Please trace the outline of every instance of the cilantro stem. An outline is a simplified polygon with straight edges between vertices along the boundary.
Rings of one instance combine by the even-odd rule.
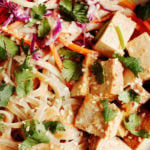
[[[115,28],[119,38],[122,49],[125,49],[125,44],[124,40],[123,35],[119,26],[116,26]]]

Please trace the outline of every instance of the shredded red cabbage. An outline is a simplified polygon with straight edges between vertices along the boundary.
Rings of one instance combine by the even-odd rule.
[[[35,44],[37,40],[37,35],[35,34],[33,34],[33,36],[30,48],[30,52],[33,53],[35,50]],[[33,59],[38,60],[39,60],[40,56],[41,55],[37,52],[35,52],[32,56]]]
[[[52,32],[52,34],[51,38],[47,41],[46,45],[50,45],[51,43],[55,42],[55,41],[60,33],[62,28],[61,22],[60,19],[58,19],[55,27]]]
[[[5,4],[7,7],[11,12],[14,16],[15,19],[25,22],[28,22],[30,17],[30,9],[26,8],[24,8],[20,6],[15,3],[11,2],[8,2],[5,0]]]
[[[8,18],[3,24],[2,26],[7,26],[8,25],[13,21],[14,15],[11,14]]]

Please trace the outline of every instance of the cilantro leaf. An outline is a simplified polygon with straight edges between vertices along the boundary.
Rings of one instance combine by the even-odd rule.
[[[136,14],[138,18],[140,18],[145,21],[146,20],[150,17],[150,2],[148,2],[144,5],[146,6],[137,5],[134,11]]]
[[[3,133],[5,131],[5,127],[3,123],[0,123],[0,133]]]
[[[104,73],[104,71],[101,64],[99,62],[95,62],[92,66],[91,68],[91,72],[95,75],[95,78],[98,84],[101,84],[105,82]]]
[[[5,60],[7,59],[7,54],[6,50],[2,47],[0,45],[0,59]]]
[[[125,128],[128,130],[134,135],[145,138],[150,138],[150,133],[148,132],[144,129],[142,129],[138,131],[135,130],[137,126],[138,127],[140,124],[140,117],[135,113],[134,113],[130,115],[128,119],[128,123],[125,119],[124,122]]]
[[[81,58],[82,56],[82,55],[76,52],[63,48],[58,51],[59,55],[64,57],[66,59],[70,59]]]
[[[65,131],[65,129],[62,123],[58,121],[50,121],[48,122],[44,122],[44,125],[46,129],[52,131],[50,132],[54,133],[58,131]]]
[[[24,43],[24,38],[23,40],[22,38],[21,43],[20,45],[25,54],[25,55],[29,55],[30,46],[25,44]]]
[[[76,62],[69,60],[64,60],[63,63],[64,68],[62,70],[62,75],[67,81],[74,80],[78,80],[81,75],[82,75],[82,70],[81,72],[82,67],[82,63],[78,62]]]
[[[36,120],[31,120],[33,121],[26,121],[22,126],[22,131],[24,132],[24,136],[26,137],[30,137],[31,138],[39,143],[49,143],[49,138],[46,134],[47,131],[43,123],[44,122],[40,122]]]
[[[39,142],[29,137],[20,144],[19,145],[19,149],[24,150],[29,150],[33,147],[32,146],[39,144],[37,143]]]
[[[21,126],[23,127],[21,127],[25,137],[26,137],[26,140],[20,144],[19,145],[19,149],[26,150],[28,150],[32,148],[32,146],[37,145],[39,143],[49,143],[49,138],[46,134],[46,132],[47,132],[45,127],[42,122],[36,121],[37,120],[33,120],[31,121],[27,121]]]
[[[117,110],[113,110],[113,109],[108,107],[108,102],[109,104],[108,99],[105,100],[102,100],[101,103],[103,104],[104,108],[103,114],[105,123],[107,123],[112,120],[114,120],[114,118],[115,118],[117,114]]]
[[[134,90],[130,89],[130,90],[123,91],[123,92],[119,94],[118,98],[121,102],[122,100],[122,103],[128,103],[133,101],[139,103],[141,98],[140,97]]]
[[[88,6],[83,2],[81,2],[79,1],[74,4],[74,5],[73,7],[72,1],[66,0],[61,0],[59,4],[59,7],[60,13],[63,18],[64,19],[68,21],[77,21],[82,23],[86,23],[90,21],[88,19],[87,16]]]
[[[26,96],[32,91],[33,87],[33,83],[32,79],[33,77],[33,73],[28,69],[21,69],[17,72],[16,73],[16,78],[17,84],[16,91],[19,97],[23,97]]]
[[[6,59],[6,55],[8,52],[8,56],[11,56],[12,57],[16,55],[19,50],[19,49],[15,42],[14,42],[8,38],[2,35],[0,35],[0,52],[1,56],[0,57],[4,57],[4,59]],[[7,52],[7,53],[3,51],[6,50]],[[4,52],[4,53],[2,56],[2,52]]]
[[[47,35],[50,31],[50,25],[47,18],[44,18],[41,23],[38,27],[38,37],[43,37]]]
[[[9,99],[12,95],[14,91],[14,87],[9,85],[3,84],[1,84],[0,87],[0,107],[6,107],[7,103],[8,105]]]
[[[4,117],[1,113],[0,116],[0,121],[4,119]]]
[[[133,129],[134,131],[135,127],[137,127],[140,123],[140,117],[135,113],[134,113],[130,115],[128,119],[130,121],[126,122],[126,120],[124,120],[124,124],[126,128],[127,129],[132,132]]]
[[[119,54],[114,54],[114,57],[118,58],[121,62],[121,64],[122,62],[124,66],[128,68],[133,72],[136,77],[138,77],[138,73],[141,72],[145,71],[144,70],[140,65],[140,59],[139,58],[129,57],[120,56]]]
[[[31,17],[34,19],[41,20],[43,15],[46,13],[46,6],[42,4],[41,4],[37,6],[34,6],[31,10]]]

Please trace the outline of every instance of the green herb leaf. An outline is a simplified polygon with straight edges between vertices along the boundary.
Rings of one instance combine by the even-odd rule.
[[[46,130],[44,124],[43,126],[43,122],[35,121],[37,120],[34,120],[30,121],[26,121],[22,126],[22,128],[21,126],[23,133],[24,131],[24,135],[26,138],[26,140],[20,144],[19,143],[19,148],[22,150],[30,150],[32,146],[37,145],[39,143],[49,143],[49,138],[46,134],[47,131]]]
[[[39,144],[37,143],[39,142],[29,137],[20,144],[19,145],[19,149],[22,150],[29,150],[33,147],[32,146]]]
[[[150,133],[148,132],[144,129],[142,129],[138,131],[135,130],[137,126],[138,127],[140,124],[140,117],[135,113],[134,113],[130,115],[128,119],[128,121],[127,123],[125,119],[124,122],[124,124],[126,129],[127,129],[134,135],[145,138],[150,138]]]
[[[25,44],[24,43],[24,39],[22,39],[21,41],[21,45],[20,43],[22,49],[27,57],[28,54],[29,55],[30,46]]]
[[[150,17],[150,2],[147,2],[144,6],[138,5],[136,7],[134,11],[136,14],[138,18],[140,18],[145,21],[146,20]]]
[[[14,87],[9,85],[3,84],[1,84],[0,87],[0,107],[6,107],[9,101],[9,99],[12,95],[14,91]]]
[[[4,51],[5,49],[7,51],[8,55],[9,56],[13,57],[14,56],[18,53],[19,49],[15,42],[12,41],[8,38],[2,35],[0,35],[0,50],[1,52],[0,53],[3,54],[1,53],[4,52],[3,56],[2,54],[0,57],[4,57],[6,60],[6,51],[5,53]]]
[[[47,10],[46,11],[46,6],[42,4],[41,4],[37,6],[34,6],[31,10],[31,17],[34,19],[41,20],[43,15],[45,14]]]
[[[0,59],[5,60],[7,59],[7,54],[6,50],[2,47],[0,45]]]
[[[82,55],[76,52],[63,48],[58,51],[59,55],[64,57],[66,59],[70,59],[81,58],[82,56]]]
[[[43,37],[47,35],[50,31],[50,25],[47,18],[44,18],[41,23],[38,27],[38,37]]]
[[[0,133],[3,133],[5,130],[5,125],[2,123],[0,123]]]
[[[105,123],[107,123],[112,120],[114,120],[114,118],[115,118],[117,114],[117,110],[114,110],[108,107],[108,102],[109,104],[108,99],[101,101],[102,105],[103,103],[104,109],[103,114]]]
[[[74,5],[73,7],[72,1],[68,0],[61,0],[59,4],[60,13],[63,18],[64,19],[68,21],[77,21],[82,23],[86,23],[90,21],[88,19],[87,17],[88,5],[87,5],[84,3],[79,1],[74,4]]]
[[[1,113],[0,116],[0,121],[4,119],[4,117]]]
[[[126,128],[127,129],[132,132],[134,129],[135,131],[135,127],[137,127],[140,123],[140,117],[135,113],[134,113],[130,115],[128,119],[130,121],[126,122],[124,119],[124,124]]]
[[[63,61],[63,63],[64,68],[62,70],[62,75],[67,81],[74,80],[78,80],[81,75],[82,75],[82,70],[81,72],[82,68],[82,63],[80,62],[75,62],[70,60],[67,60]]]
[[[50,132],[54,133],[58,131],[65,131],[64,125],[60,122],[58,121],[50,121],[48,122],[44,122],[45,127],[46,129],[52,131]]]
[[[123,92],[119,94],[118,98],[121,102],[122,100],[122,103],[128,103],[133,101],[139,103],[141,98],[140,95],[137,94],[134,90],[130,89],[130,90],[123,91]]]
[[[32,79],[33,77],[33,73],[28,69],[21,69],[17,72],[16,73],[16,78],[17,84],[16,91],[19,97],[23,97],[26,96],[32,91],[33,87],[33,83]]]
[[[98,84],[101,84],[105,82],[104,71],[102,66],[99,62],[95,62],[92,66],[91,68],[91,72],[95,75],[95,78]]]
[[[124,66],[128,68],[133,72],[136,77],[138,77],[138,73],[141,72],[145,71],[144,70],[140,65],[140,60],[138,57],[137,59],[133,57],[127,57],[121,56],[118,54],[114,54],[114,57],[118,58]]]
[[[43,123],[44,122],[40,122],[36,120],[31,120],[33,121],[27,121],[22,125],[22,129],[24,133],[25,138],[26,137],[29,137],[38,142],[39,143],[49,143],[49,138],[46,134],[46,132],[47,132],[45,127]]]

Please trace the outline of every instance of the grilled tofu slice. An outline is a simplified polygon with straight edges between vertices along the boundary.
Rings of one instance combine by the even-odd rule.
[[[114,137],[110,139],[102,139],[98,137],[92,136],[89,140],[89,150],[131,150],[131,148],[127,145],[120,139],[118,137]]]
[[[123,91],[124,82],[123,79],[123,71],[124,69],[122,65],[118,60],[117,58],[115,59],[110,59],[107,61],[105,61],[101,62],[104,72],[104,76],[105,80],[104,83],[100,84],[98,84],[96,80],[94,75],[91,76],[90,86],[90,90],[91,94],[100,96],[101,97],[109,98],[109,100],[114,99],[114,97],[118,94]]]
[[[115,53],[120,53],[118,54],[122,55],[124,54],[118,34],[116,30],[116,26],[118,26],[120,28],[123,38],[125,44],[125,46],[133,33],[136,25],[136,23],[129,18],[124,15],[121,13],[117,12],[113,17],[109,24],[102,35],[94,46],[93,48],[98,51],[105,56],[110,57]]]
[[[141,64],[141,65],[144,69],[144,72],[139,73],[139,77],[143,80],[145,80],[150,79],[150,58],[149,60],[150,52],[150,35],[149,37],[148,33],[144,33],[140,35],[134,39],[129,42],[128,43],[126,47],[129,54],[131,56],[138,58],[140,58]]]
[[[110,104],[110,107],[117,110],[117,113],[114,119],[115,120],[110,121],[107,123],[104,122],[104,118],[103,113],[104,107],[103,109],[102,104],[100,101],[99,97],[88,94],[85,98],[84,102],[83,103],[80,108],[75,120],[75,126],[80,129],[96,136],[98,136],[102,138],[106,137],[107,138],[111,138],[115,136],[119,127],[120,123],[122,119],[122,115],[119,109],[115,104]]]

